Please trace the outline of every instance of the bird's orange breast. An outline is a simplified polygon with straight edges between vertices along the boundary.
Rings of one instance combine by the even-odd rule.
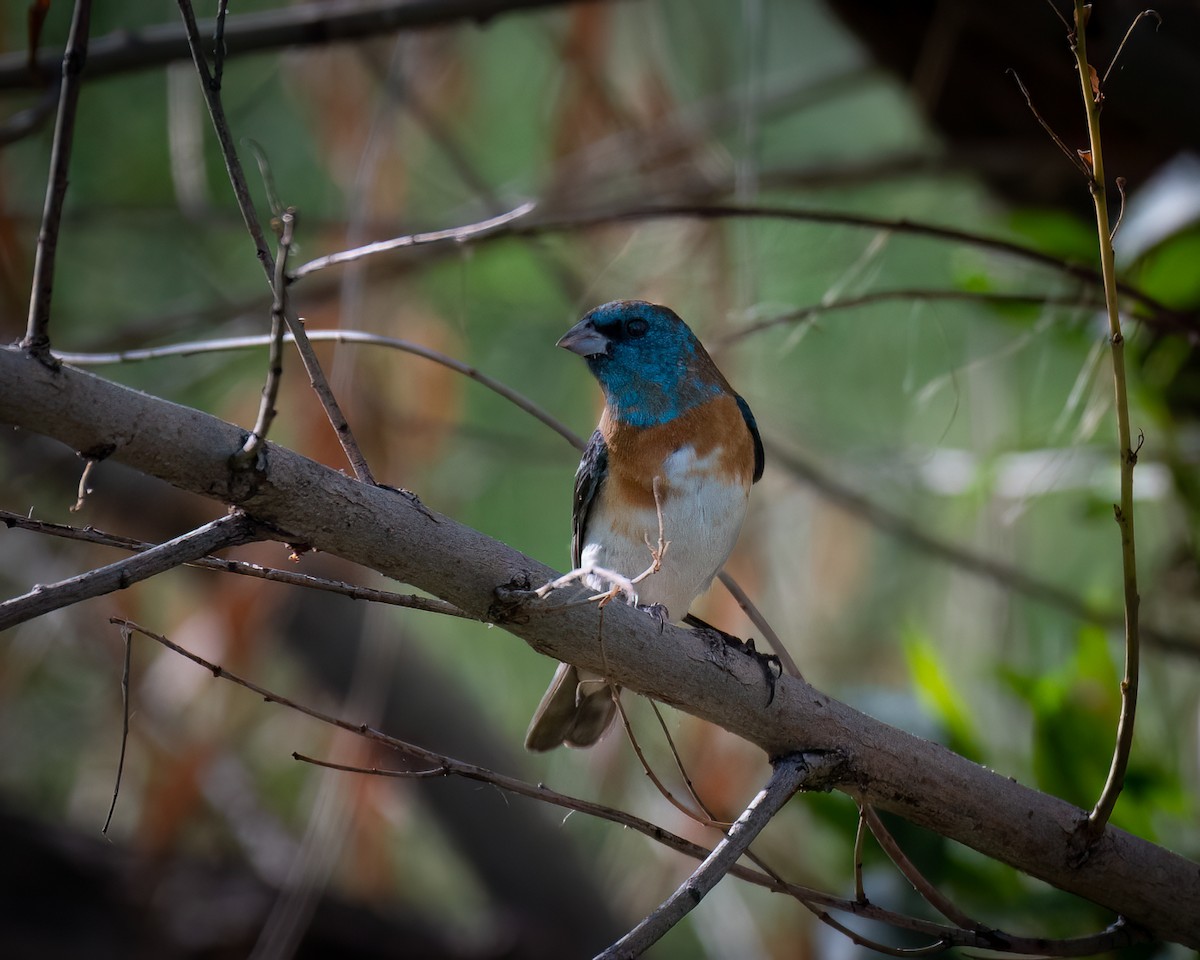
[[[610,417],[607,407],[598,425],[608,448],[607,485],[609,494],[632,506],[655,509],[653,482],[655,477],[660,477],[660,496],[667,499],[673,494],[665,475],[664,464],[673,454],[690,447],[696,460],[715,482],[731,485],[741,485],[748,491],[752,482],[755,458],[753,440],[741,410],[732,395],[722,394],[662,424],[649,427],[633,427]]]

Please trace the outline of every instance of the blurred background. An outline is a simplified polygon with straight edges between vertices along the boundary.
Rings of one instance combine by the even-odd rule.
[[[650,0],[551,5],[396,34],[380,22],[355,41],[238,51],[240,17],[288,18],[285,2],[232,3],[223,101],[263,219],[273,194],[299,214],[292,264],[379,239],[467,224],[536,200],[519,227],[476,242],[409,248],[301,278],[290,292],[309,329],[365,330],[439,349],[507,383],[586,437],[601,405],[585,366],[553,343],[589,307],[620,296],[666,302],[688,320],[756,414],[767,446],[767,469],[730,566],[816,687],[1043,791],[1090,808],[1108,768],[1119,703],[1121,584],[1111,366],[1099,285],[1052,262],[1099,265],[1087,184],[1032,116],[1009,68],[1071,151],[1087,144],[1079,88],[1063,25],[1045,0],[995,4]],[[499,629],[201,570],[182,569],[6,632],[0,649],[0,946],[7,957],[589,957],[664,899],[695,865],[622,829],[464,782],[387,780],[321,770],[292,760],[292,751],[352,764],[398,766],[396,757],[269,703],[140,638],[133,642],[129,752],[111,829],[101,838],[120,751],[123,640],[108,616],[125,616],[284,695],[459,758],[626,809],[709,846],[717,840],[657,795],[619,731],[592,750],[525,755],[521,736],[554,665]],[[1117,251],[1122,278],[1146,296],[1124,300],[1132,425],[1145,436],[1134,480],[1145,645],[1135,754],[1114,823],[1192,858],[1199,857],[1200,379],[1195,348],[1200,264],[1200,12],[1176,0],[1134,30],[1104,89],[1105,166],[1127,184]],[[115,69],[96,56],[82,91],[54,292],[52,343],[61,351],[105,352],[267,332],[271,298],[232,197],[191,61],[135,52]],[[419,358],[372,346],[319,344],[318,351],[378,479],[553,566],[568,566],[574,449],[557,434],[471,380]],[[0,444],[0,508],[159,542],[223,513],[220,506],[103,462],[81,511],[71,512],[83,462],[57,442],[10,430]],[[28,70],[30,2],[0,10],[0,333],[22,335],[53,128],[41,78]],[[728,879],[649,955],[658,958],[845,958],[869,955],[789,899]],[[1015,934],[1060,937],[1102,929],[1113,917],[933,835],[889,821],[912,859],[970,914]],[[259,349],[107,365],[98,373],[248,427],[256,413],[267,354]],[[837,794],[794,800],[755,846],[787,878],[852,898],[855,805]],[[667,724],[699,794],[718,816],[735,818],[769,773],[761,753],[712,726],[666,710]],[[9,529],[0,534],[0,582],[7,597],[118,559],[111,549]],[[339,469],[347,465],[290,351],[273,439]],[[175,4],[97,3],[90,34],[119,46],[156,23],[179,30]],[[336,558],[264,544],[233,551],[238,558],[377,587],[398,587]],[[864,878],[871,901],[926,916],[909,887],[869,843]],[[1094,10],[1089,50],[1102,73],[1140,7],[1113,1]],[[683,796],[681,781],[649,707],[628,693],[624,700],[651,764]],[[875,222],[688,215],[713,203],[845,214]],[[742,637],[758,634],[718,586],[693,611]],[[53,64],[66,39],[72,4],[53,0],[39,42]],[[1047,254],[1051,263],[972,242],[980,234]],[[912,234],[900,220],[963,231],[957,239]],[[676,217],[627,215],[649,205],[675,207]],[[888,943],[921,942],[858,924]],[[1152,946],[1122,956],[1183,956]]]

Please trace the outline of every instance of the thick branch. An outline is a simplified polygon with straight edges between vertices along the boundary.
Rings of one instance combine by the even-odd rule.
[[[1200,865],[1110,826],[1082,864],[1073,864],[1068,841],[1082,810],[974,764],[942,747],[876,721],[790,677],[781,677],[769,704],[762,672],[754,660],[733,653],[718,661],[708,643],[679,627],[657,625],[625,605],[610,604],[603,612],[603,649],[597,642],[601,619],[594,605],[532,601],[525,591],[554,577],[550,568],[449,518],[428,512],[395,491],[363,484],[276,445],[265,444],[265,475],[248,477],[231,471],[228,460],[244,441],[244,431],[205,414],[125,388],[68,367],[52,372],[18,350],[0,349],[0,421],[52,436],[78,450],[112,444],[112,458],[187,490],[243,507],[249,515],[292,539],[370,567],[450,601],[472,615],[501,625],[541,652],[608,675],[614,681],[717,724],[758,745],[772,757],[815,750],[842,753],[848,759],[835,788],[1110,909],[1159,938],[1200,948]]]

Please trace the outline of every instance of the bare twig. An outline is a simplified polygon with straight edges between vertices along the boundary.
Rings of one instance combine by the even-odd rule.
[[[572,231],[617,222],[633,222],[666,219],[726,220],[779,220],[837,225],[930,238],[990,251],[1047,267],[1064,274],[1082,279],[1094,286],[1103,288],[1103,275],[1086,265],[1068,261],[1018,243],[955,228],[903,218],[890,219],[837,211],[806,209],[767,205],[681,203],[675,204],[634,205],[603,210],[569,213],[558,217],[521,222],[482,236],[478,242],[492,242],[508,236],[533,236],[549,233]],[[1169,307],[1135,287],[1119,282],[1119,292],[1153,310],[1160,318],[1185,331],[1190,329]]]
[[[802,323],[824,314],[899,300],[917,301],[945,301],[975,303],[999,306],[1058,306],[1082,309],[1102,307],[1104,302],[1079,295],[1072,296],[1032,293],[1027,294],[963,290],[906,288],[902,289],[872,291],[861,295],[812,304],[749,323],[718,338],[717,344],[723,346],[738,342],[750,336],[779,326]]]
[[[1138,690],[1140,649],[1139,611],[1134,528],[1133,472],[1139,451],[1133,446],[1129,415],[1123,333],[1117,305],[1117,286],[1114,254],[1109,226],[1102,147],[1099,125],[1100,91],[1092,89],[1092,69],[1087,58],[1085,33],[1087,9],[1082,0],[1075,0],[1075,29],[1072,39],[1087,119],[1091,160],[1088,183],[1094,203],[1110,332],[1120,471],[1120,503],[1114,505],[1114,513],[1120,531],[1125,615],[1125,653],[1124,676],[1120,684],[1121,706],[1114,750],[1109,772],[1099,798],[1087,819],[1087,836],[1092,842],[1102,835],[1122,788],[1132,746]]]
[[[403,248],[448,242],[461,243],[471,239],[484,237],[524,217],[535,208],[536,202],[528,201],[504,213],[474,223],[442,230],[401,236],[338,252],[317,258],[301,265],[291,275],[291,280],[297,280],[332,266],[358,261],[364,258]]]
[[[124,645],[124,654],[121,684],[122,708],[122,732],[118,762],[111,802],[101,833],[107,835],[117,802],[122,778],[129,732],[130,704],[129,698],[132,640],[132,631],[127,627],[122,627],[122,637]]]
[[[961,928],[987,932],[986,928],[967,915],[937,889],[920,871],[904,852],[872,807],[864,805],[860,808],[862,819],[894,864],[925,900],[948,920]]]
[[[248,186],[221,100],[219,87],[208,67],[190,0],[177,0],[183,20],[190,50],[200,78],[201,87],[218,140],[237,203],[245,225],[256,247],[257,256],[269,282],[273,282],[276,268],[251,198]],[[285,310],[284,315],[310,379],[311,384],[358,479],[363,482],[375,484],[374,477],[334,394],[307,339],[302,322],[291,310]]]
[[[1123,177],[1116,177],[1114,181],[1120,196],[1120,204],[1117,217],[1109,233],[1109,240],[1110,244],[1114,241],[1122,222],[1126,203],[1126,179]]]
[[[243,468],[255,464],[270,426],[277,413],[275,407],[282,375],[282,353],[287,305],[286,265],[293,238],[295,223],[295,211],[290,208],[281,214],[281,232],[272,283],[273,295],[267,378],[263,388],[260,406],[256,423],[241,451],[233,457],[235,464]]]
[[[476,619],[459,608],[441,599],[387,591],[292,571],[268,567],[244,561],[207,556],[185,562],[187,566],[239,575],[342,595],[351,599],[375,602],[465,619]],[[123,549],[140,553],[155,548],[154,544],[106,533],[91,527],[80,528],[32,519],[0,509],[0,522],[7,526],[67,539]]]
[[[56,252],[64,199],[68,185],[68,174],[82,73],[87,56],[91,6],[91,0],[76,0],[67,45],[62,62],[62,72],[58,106],[42,220],[36,250],[26,333],[21,345],[41,362],[51,365],[49,327]]]
[[[53,584],[36,586],[26,594],[0,603],[0,631],[68,605],[123,589],[135,583],[225,547],[241,544],[257,539],[256,525],[239,511],[226,515],[199,528],[137,555]]]
[[[448,355],[414,342],[353,330],[314,330],[306,333],[311,342],[352,343],[385,347],[425,358],[457,372],[479,383],[545,424],[578,449],[583,449],[584,440],[541,407],[528,398],[472,366]],[[61,361],[78,366],[92,366],[159,359],[170,356],[187,356],[212,352],[247,349],[268,344],[271,338],[264,335],[227,338],[108,353],[55,353]],[[287,333],[284,342],[294,342],[292,335]]]
[[[199,77],[202,90],[243,221],[255,245],[258,259],[266,272],[268,281],[272,280],[274,264],[265,236],[255,212],[248,184],[238,157],[235,143],[220,97],[220,84],[210,71],[190,0],[178,0],[188,43]]]
[[[228,0],[219,0],[213,35],[214,48],[213,53],[213,77],[216,87],[220,88],[222,82],[224,65],[226,57],[225,35],[228,7]]]
[[[749,845],[798,790],[827,771],[836,761],[823,754],[793,754],[775,761],[774,770],[768,782],[696,871],[659,907],[619,940],[596,956],[598,960],[622,960],[639,957],[687,915],[716,884],[727,874]]]
[[[1130,37],[1137,26],[1146,16],[1153,16],[1157,21],[1156,31],[1162,24],[1162,18],[1155,10],[1147,9],[1140,12],[1134,19],[1127,30],[1100,82],[1102,89],[1106,86],[1110,75],[1115,67]]]
[[[865,805],[859,804],[859,813],[856,830],[853,857],[853,867],[855,883],[855,900],[859,903],[868,903],[863,880],[864,848],[866,825],[864,812]]]
[[[1009,68],[1006,72],[1012,75],[1025,99],[1029,109],[1039,124],[1059,149],[1077,169],[1086,176],[1091,175],[1088,167],[1077,151],[1071,150],[1061,139],[1039,112],[1033,102],[1030,94],[1020,77],[1013,68]]]
[[[614,689],[614,703],[626,733],[627,738],[644,773],[665,800],[686,817],[704,825],[724,831],[730,824],[717,821],[709,815],[707,810],[696,795],[689,782],[689,792],[703,813],[688,808],[663,782],[648,761],[633,730],[632,725],[617,692]]]

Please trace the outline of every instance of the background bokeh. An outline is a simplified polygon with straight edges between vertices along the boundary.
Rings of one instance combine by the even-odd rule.
[[[1086,184],[1040,129],[1005,67],[1015,68],[1070,148],[1083,147],[1082,107],[1062,26],[1042,0],[963,11],[952,4],[646,0],[514,12],[434,29],[228,57],[223,99],[263,217],[273,192],[299,215],[294,264],[375,239],[471,223],[536,199],[526,223],[555,224],[472,242],[410,248],[304,277],[290,292],[309,328],[371,331],[441,350],[514,387],[582,435],[592,429],[601,397],[582,364],[553,343],[591,305],[622,296],[667,302],[689,321],[756,413],[769,461],[730,568],[781,635],[811,683],[862,710],[1086,808],[1107,772],[1119,700],[1121,551],[1112,513],[1118,478],[1107,329],[1095,283],[976,243],[833,221],[691,217],[689,208],[731,203],[929,223],[1014,242],[1085,266],[1099,263]],[[704,843],[716,842],[656,794],[619,731],[593,750],[525,756],[520,739],[553,665],[499,629],[187,568],[21,626],[0,641],[0,825],[14,854],[1,869],[0,934],[32,956],[355,956],[588,957],[663,899],[693,866],[634,834],[468,783],[358,778],[299,764],[292,752],[381,767],[395,759],[225,683],[148,641],[134,640],[128,756],[112,828],[101,841],[120,746],[122,639],[107,617],[121,614],[283,694],[462,758],[630,810]],[[1133,33],[1108,86],[1106,166],[1129,183],[1117,253],[1123,277],[1169,309],[1128,308],[1131,421],[1145,436],[1134,483],[1145,647],[1136,753],[1113,822],[1190,857],[1198,857],[1200,386],[1193,347],[1200,301],[1200,161],[1196,160],[1199,16],[1178,2]],[[234,204],[190,59],[88,78],[82,92],[54,293],[52,343],[65,352],[111,351],[266,332],[271,298]],[[378,479],[547,563],[567,564],[573,448],[555,433],[471,380],[421,359],[378,347],[317,346]],[[34,435],[8,432],[0,445],[0,508],[160,542],[220,514],[222,508],[106,462],[80,512],[70,513],[82,464],[69,449]],[[1062,936],[1100,929],[1114,918],[958,846],[894,822],[897,835],[924,871],[979,920],[1020,934]],[[652,957],[852,957],[864,954],[792,901],[727,879]],[[0,328],[10,340],[22,335],[53,119],[0,150]],[[102,375],[244,425],[253,423],[265,366],[265,349],[106,365]],[[852,897],[855,807],[842,796],[793,801],[756,848],[795,880]],[[734,818],[766,778],[765,758],[723,731],[667,710],[667,723],[698,792],[719,815]],[[118,552],[11,529],[0,534],[0,581],[7,597],[114,560]],[[337,468],[347,465],[291,353],[272,439]],[[386,588],[375,573],[270,543],[233,552],[258,562]],[[176,5],[113,0],[94,9],[93,38],[172,21]],[[869,845],[865,879],[872,901],[922,913],[908,886]],[[1107,64],[1138,7],[1106,2],[1093,15],[1095,62]],[[683,791],[650,709],[626,695],[637,733],[657,771]],[[1,68],[27,51],[25,3],[0,10]],[[756,633],[718,587],[693,612],[742,636]],[[4,116],[35,108],[41,92],[0,69]],[[62,47],[72,4],[51,2],[41,46]],[[1022,589],[1029,579],[1080,600],[1094,618]],[[680,216],[603,216],[670,203]],[[231,16],[286,7],[258,0],[232,4]],[[963,552],[994,562],[982,575]]]

